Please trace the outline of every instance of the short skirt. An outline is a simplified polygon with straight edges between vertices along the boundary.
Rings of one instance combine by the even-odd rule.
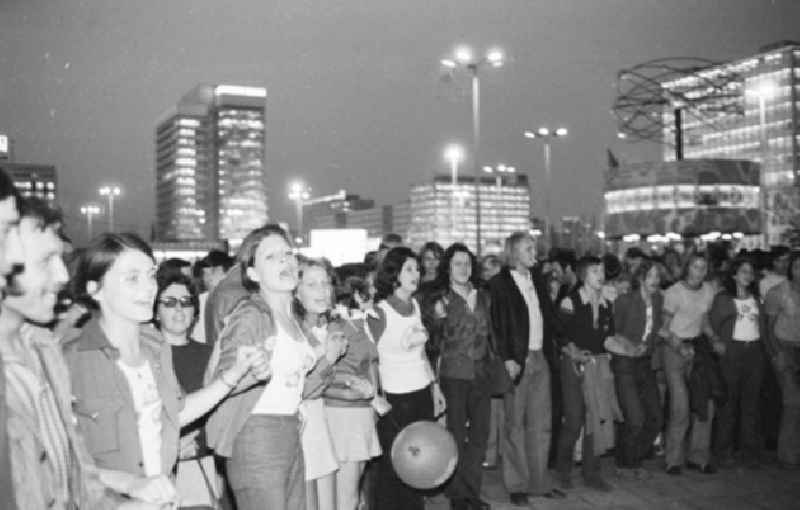
[[[339,466],[334,449],[326,417],[324,401],[320,398],[303,401],[300,406],[300,412],[303,421],[301,437],[301,441],[305,464],[305,477],[307,481],[315,480],[338,470]]]
[[[348,462],[366,461],[374,457],[380,456],[382,452],[376,429],[375,413],[372,407],[342,407],[326,406],[325,410],[329,427],[333,440],[333,445],[337,460],[341,463]]]

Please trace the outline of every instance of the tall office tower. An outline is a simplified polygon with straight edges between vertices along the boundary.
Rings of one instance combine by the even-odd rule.
[[[431,182],[412,186],[410,192],[408,226],[408,245],[417,247],[428,241],[437,241],[445,247],[454,242],[463,242],[475,251],[477,243],[475,184],[475,176],[459,176],[454,187],[450,175],[436,175]],[[523,174],[508,174],[495,177],[481,176],[479,190],[480,194],[482,254],[489,248],[496,250],[502,247],[506,237],[515,231],[528,231],[530,227],[530,191],[527,176]]]
[[[163,241],[206,240],[213,241],[224,239],[236,244],[251,230],[267,222],[268,212],[265,155],[265,112],[266,88],[230,85],[199,85],[186,94],[173,109],[163,116],[156,127],[156,240]]]
[[[660,83],[668,91],[674,91],[678,96],[702,99],[702,110],[698,112],[687,111],[682,117],[684,155],[687,159],[706,158],[745,159],[761,163],[761,204],[765,241],[769,244],[781,243],[781,235],[790,224],[790,220],[800,212],[800,101],[800,42],[783,41],[762,48],[757,54],[697,71],[695,74]],[[665,105],[663,116],[664,126],[670,126],[664,133],[665,141],[673,138],[674,111],[680,104]],[[721,94],[708,84],[727,82],[727,93]],[[675,160],[672,147],[665,147],[664,156],[666,161]]]

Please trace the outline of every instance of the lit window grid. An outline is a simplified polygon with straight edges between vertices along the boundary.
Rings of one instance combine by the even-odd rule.
[[[453,226],[452,203],[454,189],[452,183],[436,183],[432,185],[417,186],[411,189],[410,202],[411,244],[417,244],[434,239],[444,245],[448,245],[454,242],[462,242],[475,249],[477,237],[475,202],[475,186],[470,184],[456,184],[455,189],[455,230]],[[500,243],[514,231],[527,231],[530,227],[530,194],[527,187],[508,185],[500,187],[488,185],[481,185],[481,231],[482,241],[486,243]]]
[[[743,209],[759,209],[759,187],[729,184],[707,185],[690,185],[668,185],[633,188],[609,191],[604,194],[607,214],[615,214],[633,211],[652,210],[695,209],[703,206],[701,198],[708,196],[715,200],[713,207],[718,208]]]

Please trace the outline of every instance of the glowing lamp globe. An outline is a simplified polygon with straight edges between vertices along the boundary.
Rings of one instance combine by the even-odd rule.
[[[458,459],[458,453],[456,444],[450,432],[436,422],[426,421],[418,421],[408,425],[396,436],[391,449],[391,459],[396,473],[400,479],[410,486],[419,489],[431,489],[440,486],[449,479],[455,469]]]

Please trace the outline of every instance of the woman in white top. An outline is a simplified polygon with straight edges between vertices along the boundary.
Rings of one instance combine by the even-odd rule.
[[[728,397],[718,411],[715,432],[714,453],[721,467],[730,467],[734,465],[733,452],[734,443],[738,443],[742,452],[742,462],[751,467],[758,465],[761,446],[758,425],[761,386],[765,362],[765,356],[761,333],[764,315],[759,298],[753,263],[748,258],[738,258],[732,261],[729,273],[722,282],[724,290],[715,297],[709,316],[712,327],[720,339],[719,351],[721,371],[727,387]]]
[[[384,510],[422,510],[424,506],[423,495],[402,482],[394,472],[390,453],[393,440],[402,428],[415,421],[434,419],[433,381],[434,375],[425,353],[425,345],[429,337],[422,323],[419,305],[412,296],[417,289],[420,277],[417,259],[413,251],[405,247],[395,247],[388,252],[378,269],[376,277],[376,307],[377,317],[369,319],[368,325],[378,348],[380,385],[392,407],[390,411],[378,421],[378,434],[384,454],[380,461],[376,492],[377,508]]]
[[[235,351],[226,370],[204,388],[184,396],[179,387],[173,368],[170,347],[157,330],[146,324],[152,317],[156,288],[154,260],[149,246],[135,234],[102,234],[92,241],[80,258],[73,284],[77,297],[95,310],[94,316],[79,336],[65,348],[65,355],[70,368],[75,409],[90,452],[99,467],[129,473],[147,480],[162,480],[161,490],[152,492],[147,499],[154,503],[167,503],[175,498],[170,474],[178,458],[178,430],[207,413],[249,372],[265,376],[264,355],[253,348],[244,347]]]
[[[237,257],[242,273],[242,283],[253,292],[238,303],[225,320],[225,325],[219,336],[211,364],[215,373],[223,372],[231,361],[233,352],[242,345],[255,346],[264,353],[269,361],[270,380],[264,385],[238,387],[233,395],[221,404],[209,418],[206,430],[208,444],[220,456],[228,457],[228,476],[239,510],[300,510],[306,505],[303,456],[300,439],[301,420],[298,412],[304,394],[310,392],[308,374],[313,369],[321,369],[320,365],[329,365],[339,357],[341,348],[331,341],[323,356],[314,348],[317,343],[305,335],[293,312],[293,294],[298,282],[298,265],[286,232],[277,225],[269,225],[252,231],[243,241]]]

